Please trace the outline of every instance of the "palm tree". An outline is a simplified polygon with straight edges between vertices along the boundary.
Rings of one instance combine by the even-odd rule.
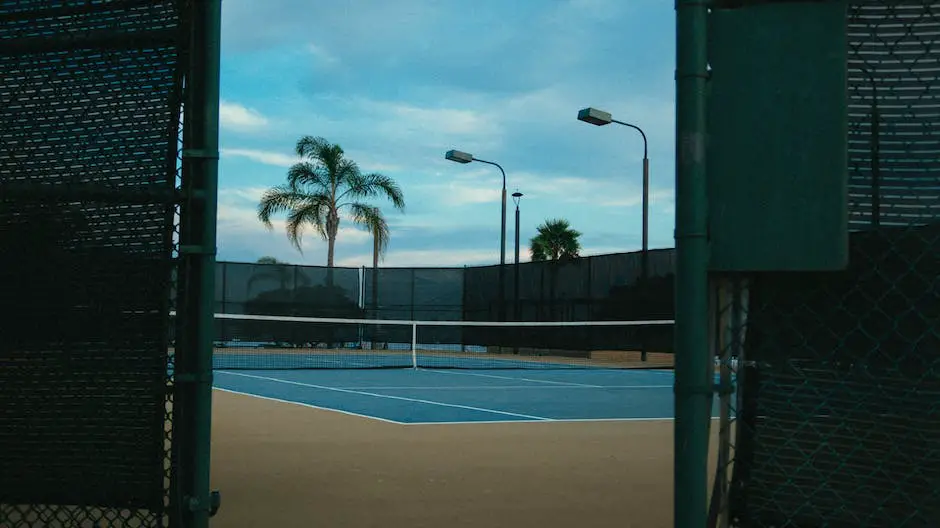
[[[549,260],[554,261],[577,258],[582,248],[579,239],[582,233],[571,228],[569,222],[564,219],[549,219],[537,227],[538,234],[530,240],[530,249],[532,261],[542,261]]]
[[[295,153],[304,160],[289,167],[286,183],[271,188],[263,194],[258,206],[258,216],[267,228],[272,229],[271,218],[275,213],[287,212],[287,235],[292,244],[302,254],[301,241],[304,227],[309,223],[328,244],[327,267],[333,268],[335,243],[340,224],[341,212],[348,211],[352,222],[373,234],[375,250],[384,252],[389,240],[389,228],[378,206],[367,204],[362,200],[385,196],[398,210],[404,210],[405,203],[402,190],[392,178],[378,173],[363,174],[355,162],[345,157],[342,147],[319,137],[303,136],[296,142]]]

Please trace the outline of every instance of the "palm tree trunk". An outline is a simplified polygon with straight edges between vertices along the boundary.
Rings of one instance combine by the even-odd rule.
[[[374,236],[373,253],[373,269],[378,269],[379,253],[379,244],[378,237]]]
[[[335,237],[336,238],[335,234],[330,234],[328,237],[328,257],[327,266],[331,268],[334,266]]]
[[[339,222],[338,214],[334,211],[332,211],[328,213],[327,224],[328,251],[327,272],[327,286],[331,288],[334,284],[334,270],[335,244],[338,232]]]
[[[328,233],[328,248],[327,267],[326,286],[331,288],[334,284],[334,261],[335,235],[336,234]]]

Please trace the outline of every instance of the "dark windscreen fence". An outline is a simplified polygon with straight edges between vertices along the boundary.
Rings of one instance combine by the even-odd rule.
[[[168,526],[175,507],[183,507],[171,492],[176,476],[171,463],[173,422],[171,359],[168,348],[173,270],[178,142],[187,29],[184,2],[171,0],[140,2],[60,2],[21,0],[0,3],[0,235],[3,318],[0,331],[0,525],[11,528],[34,526]]]
[[[464,269],[460,268],[388,268],[375,270],[365,267],[362,272],[362,299],[368,318],[390,320],[445,320],[456,321],[462,318]],[[406,327],[373,327],[370,331],[392,332],[373,336],[376,342],[409,342],[411,329]],[[455,329],[436,328],[431,331],[440,332],[442,338],[450,334],[454,342],[459,342],[459,335],[454,335]]]
[[[499,321],[503,313],[506,321],[622,321],[672,319],[674,311],[673,285],[674,271],[674,250],[650,250],[648,278],[642,279],[642,253],[626,253],[584,257],[568,261],[523,263],[506,267],[505,290],[501,298],[499,290],[499,266],[477,267],[465,269],[464,321]],[[629,342],[637,349],[645,347],[650,351],[671,352],[673,348],[672,325],[612,329],[592,328],[583,331],[590,333],[590,338],[565,330],[565,339],[540,338],[533,333],[517,339],[521,342],[534,339],[550,343],[555,348],[584,349],[614,339],[620,343]],[[481,344],[506,341],[501,335],[486,335],[500,330],[478,327],[466,329],[468,339]]]
[[[614,357],[625,357],[634,351],[672,353],[672,324],[559,327],[445,325],[423,324],[437,322],[511,322],[670,321],[673,317],[673,282],[674,254],[672,250],[656,250],[649,253],[649,278],[643,281],[640,253],[628,253],[585,257],[567,262],[540,262],[504,266],[500,294],[500,266],[448,268],[333,268],[276,264],[218,263],[215,306],[218,314],[268,316],[273,318],[216,317],[217,356],[225,358],[221,364],[247,369],[289,365],[293,368],[381,367],[404,366],[402,352],[413,348],[416,328],[407,323],[417,320],[422,344],[432,344],[435,350],[481,349],[487,352],[585,358],[607,350]],[[459,366],[486,364],[527,368],[535,362],[453,362]],[[252,347],[291,351],[268,356],[244,352]],[[362,350],[351,362],[349,354],[330,354],[323,351]],[[336,324],[308,320],[325,318],[347,320]],[[387,324],[362,324],[355,321],[391,321]],[[304,321],[290,321],[290,317],[308,318]]]
[[[333,268],[276,264],[261,264],[224,262],[218,264],[216,293],[222,296],[215,299],[219,313],[357,319],[365,317],[360,298],[360,270],[356,268]],[[224,343],[237,339],[252,342],[275,342],[287,344],[299,344],[321,341],[344,341],[360,339],[358,334],[352,334],[348,326],[331,333],[324,324],[313,335],[304,327],[285,324],[272,324],[261,321],[217,320],[217,341]]]
[[[746,366],[738,374],[741,396],[730,493],[730,517],[738,527],[804,526],[855,527],[940,527],[940,246],[940,14],[934,1],[848,1],[848,138],[850,246],[848,267],[842,271],[803,273],[763,273],[750,276],[743,351]]]

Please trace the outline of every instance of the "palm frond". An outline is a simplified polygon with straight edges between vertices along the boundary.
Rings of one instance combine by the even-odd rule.
[[[304,253],[301,246],[304,224],[311,224],[322,239],[327,239],[327,218],[330,210],[329,197],[323,194],[311,195],[309,200],[299,206],[292,209],[288,214],[286,221],[286,227],[288,238],[292,244],[299,252]]]
[[[567,220],[559,218],[553,218],[547,220],[537,227],[537,235],[533,237],[530,243],[533,254],[533,260],[568,260],[578,258],[582,249],[579,238],[583,235],[578,231],[572,228]]]
[[[548,259],[548,251],[546,250],[546,246],[542,237],[540,235],[533,237],[530,241],[530,252],[532,261],[543,261]]]
[[[305,186],[313,187],[314,190],[328,190],[330,187],[330,180],[324,166],[308,162],[301,162],[293,165],[288,169],[287,180],[287,184],[299,188]]]
[[[387,198],[393,205],[396,209],[404,210],[405,206],[404,194],[402,190],[395,180],[385,175],[378,173],[371,173],[367,174],[359,174],[347,180],[348,187],[339,197],[348,197],[352,199],[359,199],[379,197]]]
[[[335,168],[335,173],[331,181],[335,182],[337,189],[345,187],[350,187],[351,183],[361,177],[361,172],[356,162],[346,158],[344,158],[338,162]]]
[[[257,215],[260,221],[269,229],[273,227],[270,221],[273,215],[277,213],[290,211],[305,201],[308,195],[300,191],[296,186],[288,185],[279,185],[266,190],[261,197],[257,209]]]
[[[300,156],[308,160],[317,167],[318,178],[327,181],[330,189],[339,187],[348,174],[358,172],[358,168],[354,162],[345,158],[343,148],[338,144],[334,144],[321,137],[303,136],[297,142],[295,146],[295,152]]]
[[[295,145],[295,152],[299,157],[322,163],[324,157],[328,156],[328,152],[332,149],[333,145],[324,138],[305,135],[298,139]],[[339,153],[343,154],[341,148]]]
[[[377,252],[381,258],[387,249],[390,238],[390,231],[387,223],[380,209],[377,207],[357,202],[349,203],[353,222],[365,228],[373,236]]]

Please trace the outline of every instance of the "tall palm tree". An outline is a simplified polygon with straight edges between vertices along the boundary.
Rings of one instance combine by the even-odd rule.
[[[367,203],[362,200],[385,196],[398,210],[404,210],[405,204],[402,190],[392,178],[378,173],[363,174],[355,162],[345,157],[341,147],[320,137],[304,136],[296,142],[295,153],[304,160],[289,167],[286,183],[268,189],[262,196],[258,206],[258,216],[267,228],[272,229],[271,218],[276,213],[287,212],[287,234],[291,243],[302,253],[301,242],[304,227],[309,223],[328,244],[327,267],[334,267],[335,243],[340,225],[341,212],[348,211],[352,222],[364,228],[373,235],[376,250],[384,252],[389,240],[388,225],[379,207]]]
[[[530,240],[530,249],[532,261],[542,261],[549,260],[554,261],[577,258],[581,250],[580,238],[582,233],[571,228],[570,223],[565,219],[549,219],[537,227],[537,235]]]

